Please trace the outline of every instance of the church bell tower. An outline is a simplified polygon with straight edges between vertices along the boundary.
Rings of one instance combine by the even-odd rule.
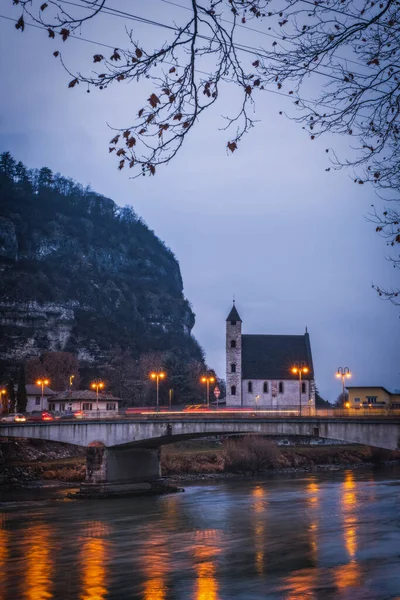
[[[242,344],[241,335],[242,321],[237,310],[234,302],[231,310],[226,320],[226,406],[242,406]]]

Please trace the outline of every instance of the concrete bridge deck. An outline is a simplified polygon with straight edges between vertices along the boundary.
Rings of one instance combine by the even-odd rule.
[[[157,448],[165,444],[185,439],[215,435],[252,433],[273,436],[310,436],[341,440],[345,442],[357,443],[394,450],[400,449],[400,417],[308,417],[272,417],[244,415],[232,417],[208,415],[172,415],[161,414],[150,416],[138,416],[134,418],[109,420],[65,421],[13,423],[0,423],[0,437],[13,437],[39,439],[68,443],[87,447],[93,444],[101,444],[108,448],[125,446],[147,448]]]
[[[181,440],[223,434],[243,434],[248,433],[274,436],[311,436],[341,440],[394,450],[400,449],[400,417],[394,417],[313,417],[267,417],[256,414],[224,417],[217,415],[175,415],[156,414],[127,419],[75,421],[0,423],[0,437],[8,437],[39,439],[73,444],[87,447],[86,462],[86,482],[80,486],[83,494],[100,495],[128,493],[140,486],[152,486],[161,476],[159,454],[161,446]]]

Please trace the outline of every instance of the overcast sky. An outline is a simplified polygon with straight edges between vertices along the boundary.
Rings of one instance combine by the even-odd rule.
[[[354,374],[352,385],[380,384],[392,388],[400,388],[399,309],[378,298],[371,285],[396,286],[396,272],[385,259],[387,248],[366,218],[372,203],[380,204],[370,188],[353,184],[349,172],[325,172],[329,164],[325,149],[331,147],[345,157],[348,139],[326,138],[311,142],[301,126],[279,115],[281,109],[293,112],[289,100],[269,93],[258,98],[256,116],[260,121],[233,155],[227,156],[226,143],[231,136],[217,129],[222,126],[220,115],[229,113],[236,94],[225,93],[223,107],[216,106],[194,130],[183,151],[169,166],[159,168],[156,176],[130,180],[128,171],[117,172],[115,157],[108,152],[108,142],[113,136],[107,125],[126,127],[149,94],[145,86],[122,84],[105,92],[87,93],[83,85],[68,90],[69,76],[51,54],[55,49],[63,49],[68,66],[77,70],[90,65],[92,55],[102,49],[81,40],[71,40],[66,44],[49,40],[44,32],[28,27],[22,35],[10,21],[0,18],[0,66],[2,91],[0,101],[0,151],[7,150],[30,167],[46,166],[91,187],[120,205],[131,204],[161,239],[172,249],[180,262],[185,292],[196,314],[196,325],[193,332],[205,350],[208,363],[223,377],[225,373],[225,320],[235,296],[245,333],[302,334],[307,326],[310,333],[317,384],[322,396],[332,401],[340,393],[340,383],[333,377],[338,366],[348,366]],[[103,16],[82,30],[82,37],[124,47],[124,21]],[[145,2],[115,2],[111,5],[150,14],[165,22],[179,21],[180,10],[157,0]],[[164,32],[151,26],[135,25],[134,38],[156,45]],[[0,14],[18,18],[20,10],[3,1]],[[243,33],[249,44],[262,43],[251,34]]]

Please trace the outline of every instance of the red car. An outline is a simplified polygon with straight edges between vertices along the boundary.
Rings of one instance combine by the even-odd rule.
[[[30,421],[50,421],[54,420],[54,418],[49,412],[45,411],[34,411],[28,415],[27,416],[27,420]]]

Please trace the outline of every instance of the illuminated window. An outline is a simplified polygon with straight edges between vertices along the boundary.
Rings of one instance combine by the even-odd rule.
[[[248,392],[251,393],[252,393],[253,389],[252,383],[250,380],[248,383]]]
[[[236,386],[231,386],[231,395],[234,396],[236,395]]]
[[[231,348],[236,348],[236,342],[235,340],[231,340],[231,344],[230,342]]]
[[[269,392],[268,383],[269,382],[264,382],[263,387],[263,391],[264,393],[268,393]]]
[[[283,394],[284,392],[284,386],[283,382],[279,382],[279,385],[278,390],[280,394]]]
[[[231,373],[236,373],[236,366],[235,364],[231,364]]]
[[[304,382],[303,381],[301,385],[302,391],[301,389],[302,394],[305,394],[306,392],[306,383]]]

